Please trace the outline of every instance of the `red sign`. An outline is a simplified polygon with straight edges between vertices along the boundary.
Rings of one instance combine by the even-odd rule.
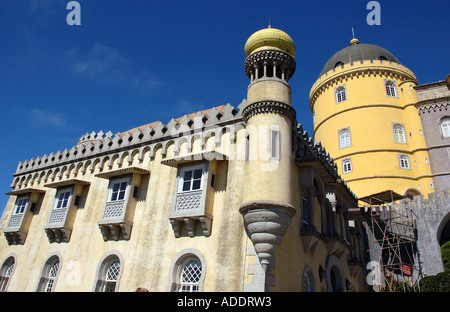
[[[411,266],[404,264],[402,264],[402,273],[405,275],[411,276]]]

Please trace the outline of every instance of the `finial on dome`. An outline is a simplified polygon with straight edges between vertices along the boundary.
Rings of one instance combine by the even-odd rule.
[[[271,28],[270,17],[269,19],[268,28]]]
[[[352,26],[352,31],[353,39],[350,41],[350,45],[355,45],[359,44],[359,40],[356,38],[355,37],[354,33],[354,29]]]

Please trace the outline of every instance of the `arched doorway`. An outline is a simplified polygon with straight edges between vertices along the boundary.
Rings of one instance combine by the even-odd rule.
[[[450,240],[450,213],[448,213],[442,220],[438,228],[437,233],[437,239],[440,245],[442,245],[446,242]]]
[[[327,292],[346,292],[346,285],[345,280],[346,280],[343,268],[341,263],[338,258],[334,255],[328,255],[326,262],[326,274]]]

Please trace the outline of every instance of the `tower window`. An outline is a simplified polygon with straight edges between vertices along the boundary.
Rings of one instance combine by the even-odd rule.
[[[342,85],[335,88],[335,96],[336,104],[343,102],[347,100],[346,89],[345,85]]]
[[[447,117],[442,118],[440,122],[440,125],[442,133],[442,137],[445,138],[450,137],[450,118],[449,116],[445,116]]]
[[[394,81],[392,80],[385,80],[385,85],[386,95],[392,97],[397,97],[396,85]]]
[[[351,145],[351,137],[350,128],[348,127],[338,131],[338,135],[339,147],[340,149],[344,148],[352,146]]]
[[[406,133],[405,128],[403,124],[395,123],[392,124],[394,138],[394,142],[397,143],[407,143],[406,138]]]
[[[343,174],[352,172],[352,160],[351,158],[347,158],[342,160],[342,172]]]
[[[279,159],[280,157],[280,134],[279,130],[272,129],[271,132],[271,158],[274,159]]]
[[[409,156],[405,154],[398,154],[399,164],[399,165],[401,169],[410,169],[410,165]]]

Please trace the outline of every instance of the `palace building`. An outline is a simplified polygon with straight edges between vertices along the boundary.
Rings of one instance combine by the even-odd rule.
[[[315,131],[313,140],[298,122],[291,98],[292,89],[289,82],[296,74],[295,45],[288,33],[269,27],[251,34],[246,43],[244,69],[249,81],[247,96],[237,107],[227,104],[171,119],[167,124],[157,121],[115,134],[103,131],[87,133],[71,148],[20,162],[13,177],[9,199],[0,222],[0,291],[68,291],[131,292],[141,288],[154,292],[177,291],[369,291],[366,266],[370,259],[365,215],[357,199],[388,189],[404,195],[426,195],[439,186],[444,191],[450,169],[433,167],[432,161],[445,158],[446,145],[426,139],[426,132],[435,131],[430,110],[448,107],[448,82],[418,86],[414,74],[385,49],[352,40],[352,45],[335,54],[326,64],[310,95]],[[443,139],[450,139],[450,119],[443,111],[439,120]],[[435,94],[439,93],[442,103],[435,104]]]

